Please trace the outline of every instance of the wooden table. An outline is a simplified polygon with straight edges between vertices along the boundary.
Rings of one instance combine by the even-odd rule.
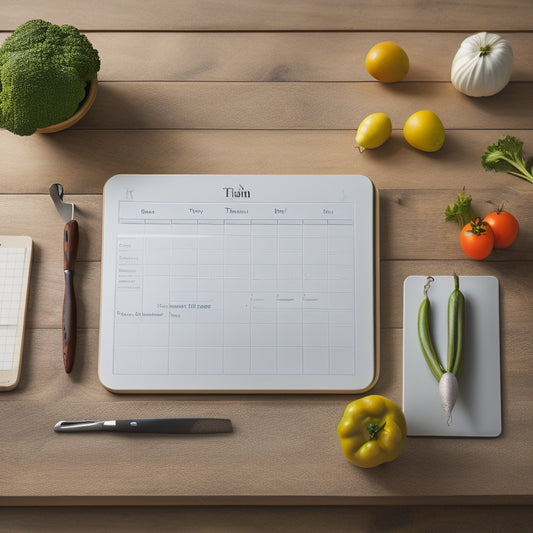
[[[98,508],[110,523],[136,530],[145,519],[164,528],[178,519],[192,530],[325,530],[360,524],[362,529],[394,527],[396,531],[426,530],[436,510],[422,505],[498,505],[488,509],[450,507],[438,515],[457,526],[528,524],[533,496],[532,410],[533,214],[533,185],[510,175],[484,172],[479,160],[486,147],[508,133],[521,137],[530,156],[533,152],[533,4],[529,1],[380,2],[339,0],[252,1],[159,0],[144,3],[96,0],[90,3],[30,0],[1,2],[2,39],[24,21],[37,18],[79,26],[100,52],[99,90],[94,108],[76,127],[62,133],[21,137],[0,131],[2,234],[30,234],[35,245],[22,380],[16,391],[2,394],[0,501],[14,531],[33,521],[59,528],[65,518],[92,517],[79,524],[80,531],[95,525],[93,511],[60,506],[178,505],[156,515],[142,507],[127,511]],[[500,280],[503,434],[497,439],[409,438],[404,454],[394,463],[369,471],[351,466],[341,454],[335,427],[351,395],[113,395],[100,385],[97,374],[103,183],[116,173],[324,174],[365,174],[380,191],[381,376],[373,391],[402,404],[402,285],[407,275],[495,275]],[[516,60],[511,83],[497,96],[474,100],[457,92],[450,83],[450,63],[463,37],[480,30],[496,31],[511,42]],[[194,415],[231,417],[236,433],[197,439],[55,434],[52,426],[61,419]],[[459,248],[457,227],[443,221],[443,211],[465,185],[481,213],[503,201],[522,224],[517,243],[479,263],[468,259]],[[79,305],[78,358],[72,375],[63,373],[61,354],[61,312],[63,293],[62,224],[46,192],[51,182],[63,183],[66,200],[75,203],[81,234],[76,283]],[[408,52],[412,67],[404,82],[386,86],[370,78],[363,65],[367,49],[380,40],[395,40]],[[413,111],[430,108],[440,116],[448,134],[441,151],[429,155],[410,148],[402,138],[402,124]],[[361,153],[354,148],[354,132],[362,118],[374,111],[388,112],[393,122],[393,137],[380,149]],[[47,514],[12,506],[55,506]],[[379,510],[382,505],[392,506],[386,518]]]

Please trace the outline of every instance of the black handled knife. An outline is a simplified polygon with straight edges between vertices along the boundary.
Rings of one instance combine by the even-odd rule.
[[[60,421],[54,427],[55,432],[86,432],[103,431],[139,433],[196,434],[219,433],[228,433],[233,431],[231,420],[227,419],[211,418],[150,418],[146,419],[131,419],[99,421]]]

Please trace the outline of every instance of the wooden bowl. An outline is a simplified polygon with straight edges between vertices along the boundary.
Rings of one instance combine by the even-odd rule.
[[[95,75],[89,82],[87,93],[85,98],[84,98],[75,114],[68,119],[59,123],[42,128],[37,128],[36,133],[53,133],[68,129],[84,117],[87,113],[95,101],[97,90],[97,76]]]

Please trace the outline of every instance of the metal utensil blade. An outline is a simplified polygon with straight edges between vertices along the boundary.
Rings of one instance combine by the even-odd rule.
[[[58,212],[64,221],[67,222],[74,219],[74,203],[67,203],[63,201],[64,190],[61,184],[55,183],[57,184],[52,184],[49,188],[49,194]]]
[[[54,427],[55,432],[75,432],[98,431],[102,431],[104,422],[102,421],[59,421]]]

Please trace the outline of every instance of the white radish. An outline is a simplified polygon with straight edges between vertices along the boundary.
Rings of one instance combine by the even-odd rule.
[[[463,365],[463,341],[465,325],[465,301],[464,296],[459,289],[459,277],[454,273],[454,289],[450,295],[448,302],[448,335],[447,368],[445,369],[440,360],[434,347],[430,330],[430,304],[428,294],[429,286],[435,279],[428,275],[426,286],[424,286],[424,298],[419,308],[418,317],[418,336],[422,353],[431,372],[438,382],[441,404],[446,415],[446,422],[449,427],[452,421],[452,411],[457,400],[459,388],[457,378],[461,373]]]
[[[441,400],[441,404],[445,412],[447,425],[451,425],[452,415],[451,415],[457,399],[458,393],[458,382],[456,376],[451,372],[445,372],[442,376],[439,382],[439,392]]]

